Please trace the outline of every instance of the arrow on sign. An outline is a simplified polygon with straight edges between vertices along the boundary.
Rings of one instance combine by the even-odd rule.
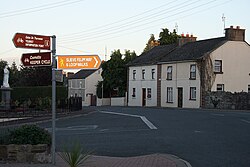
[[[60,55],[56,57],[58,58],[57,65],[57,69],[98,69],[100,67],[101,61],[98,55],[72,55],[68,56]]]

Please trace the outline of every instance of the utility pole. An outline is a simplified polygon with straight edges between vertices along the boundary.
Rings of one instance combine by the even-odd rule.
[[[224,22],[223,29],[223,34],[225,34],[225,24],[226,16],[225,18],[224,14],[223,12],[222,19],[223,24]]]
[[[55,129],[56,113],[56,80],[55,76],[56,66],[56,37],[54,34],[52,37],[52,145],[51,149],[52,155],[52,164],[54,165],[56,164],[55,155],[56,157],[55,150]]]

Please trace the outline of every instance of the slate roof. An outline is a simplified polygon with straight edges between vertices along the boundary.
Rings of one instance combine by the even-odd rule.
[[[91,70],[90,70],[83,69],[79,71],[72,76],[68,78],[70,79],[85,79],[86,78],[95,72],[97,69]]]
[[[207,53],[209,53],[219,47],[227,41],[225,37],[221,37],[219,38],[215,38],[204,40],[197,41],[193,42],[189,42],[180,47],[175,48],[173,51],[168,54],[164,55],[159,62],[163,62],[182,61],[193,60],[197,60],[201,58]]]
[[[131,62],[126,65],[131,66],[148,65],[159,64],[165,62],[182,61],[195,60],[199,59],[205,55],[205,54],[210,52],[214,50],[223,44],[227,41],[225,37],[221,37],[219,38],[215,38],[197,41],[193,42],[189,42],[181,46],[179,46],[176,44],[165,45],[157,46],[147,52],[146,52],[142,54],[136,58]]]
[[[131,62],[126,65],[130,66],[149,65],[156,64],[161,57],[165,55],[171,51],[175,48],[176,48],[177,44],[173,44],[169,45],[165,45],[157,46],[148,51],[141,54],[141,55],[137,57]]]

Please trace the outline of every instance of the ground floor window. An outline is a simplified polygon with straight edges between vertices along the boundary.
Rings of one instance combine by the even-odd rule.
[[[196,87],[190,87],[190,100],[196,100]]]
[[[167,103],[173,103],[173,88],[171,87],[167,87]]]
[[[132,97],[136,97],[136,88],[133,88],[132,95]]]
[[[147,98],[149,98],[150,100],[151,96],[151,88],[147,88]]]
[[[217,84],[217,91],[224,91],[224,84]]]

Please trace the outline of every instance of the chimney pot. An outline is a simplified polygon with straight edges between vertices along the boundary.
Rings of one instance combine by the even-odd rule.
[[[233,29],[233,26],[230,26],[231,29]]]
[[[240,29],[240,26],[235,27],[238,29]]]
[[[182,32],[181,37],[184,37],[184,33],[183,34]]]
[[[186,37],[189,37],[189,34],[186,34]]]

